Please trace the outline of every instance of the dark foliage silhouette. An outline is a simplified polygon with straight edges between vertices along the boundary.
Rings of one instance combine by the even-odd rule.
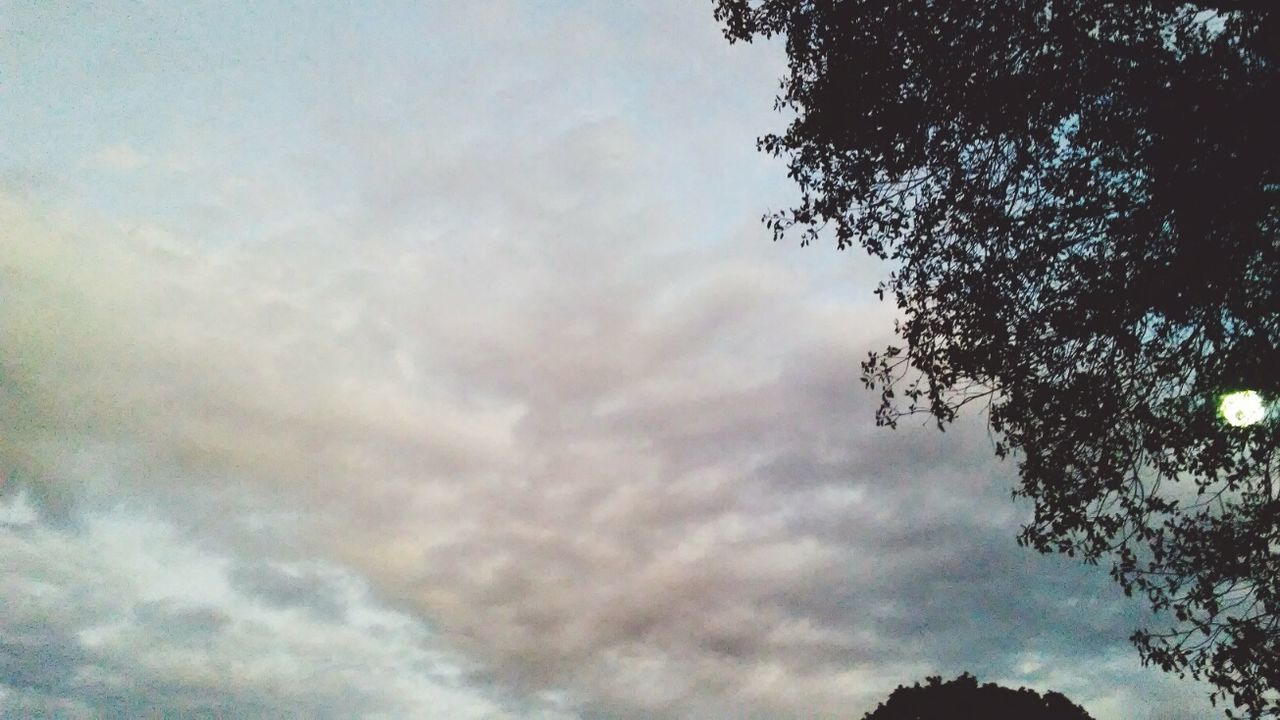
[[[910,687],[900,686],[873,711],[865,715],[863,720],[985,720],[1094,720],[1085,711],[1062,695],[1051,691],[1042,696],[1031,690],[1021,688],[1016,690],[989,683],[980,686],[974,677],[966,673],[949,682],[942,682],[940,677],[929,677],[923,687],[918,683]]]
[[[1218,418],[1218,398],[1232,389],[1254,389],[1271,402],[1280,398],[1280,198],[1276,2],[1236,2],[993,0],[717,0],[715,13],[731,41],[783,35],[790,64],[776,107],[795,116],[785,132],[760,138],[761,150],[785,158],[801,193],[796,206],[764,217],[776,239],[795,231],[805,245],[829,233],[841,250],[856,243],[894,268],[876,292],[894,297],[902,317],[896,329],[903,345],[872,354],[863,365],[863,383],[882,392],[877,421],[893,427],[905,414],[926,413],[943,429],[967,403],[986,410],[997,456],[1016,455],[1021,478],[1015,494],[1032,500],[1035,512],[1019,541],[1036,549],[1107,562],[1124,591],[1145,597],[1157,615],[1132,637],[1145,662],[1209,680],[1215,695],[1254,715],[1280,716],[1280,500],[1276,486],[1280,417],[1236,428]]]

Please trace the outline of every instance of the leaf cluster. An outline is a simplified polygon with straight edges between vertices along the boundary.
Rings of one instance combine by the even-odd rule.
[[[876,292],[897,302],[901,342],[863,362],[863,383],[882,393],[877,422],[893,427],[905,415],[927,413],[943,429],[967,403],[981,407],[990,423],[996,455],[1017,457],[1021,481],[1014,494],[1031,500],[1035,514],[1019,538],[1026,546],[1108,564],[1124,591],[1144,597],[1169,629],[1132,636],[1145,661],[1205,679],[1250,716],[1280,712],[1280,416],[1247,428],[1228,427],[1215,414],[1220,395],[1244,387],[1280,402],[1280,148],[1275,81],[1279,34],[1273,2],[1140,2],[988,0],[957,4],[932,0],[717,0],[716,13],[730,41],[783,36],[790,64],[776,106],[795,117],[783,133],[762,136],[760,150],[786,159],[801,196],[794,207],[764,216],[776,239],[797,232],[803,245],[829,235],[841,250],[857,243],[895,268]]]

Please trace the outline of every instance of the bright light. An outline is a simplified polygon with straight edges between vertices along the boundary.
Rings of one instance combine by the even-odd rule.
[[[1254,424],[1260,421],[1265,417],[1266,413],[1262,398],[1257,392],[1250,390],[1231,392],[1221,397],[1219,409],[1220,414],[1227,423],[1233,426],[1242,427]]]

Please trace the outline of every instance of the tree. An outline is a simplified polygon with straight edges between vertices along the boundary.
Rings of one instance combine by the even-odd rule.
[[[990,683],[979,686],[975,677],[966,673],[955,679],[944,683],[940,677],[929,677],[923,687],[918,682],[911,687],[898,686],[886,701],[864,716],[863,720],[1000,720],[1006,718],[1017,718],[1021,720],[1093,720],[1083,709],[1069,701],[1065,696],[1051,691],[1042,696],[1031,690],[1020,688],[1015,690]]]
[[[801,193],[795,207],[764,216],[776,239],[797,231],[802,246],[829,235],[841,250],[857,243],[894,268],[876,292],[893,296],[899,309],[898,343],[864,361],[862,382],[881,393],[878,423],[891,426],[912,412],[930,415],[943,430],[965,404],[985,410],[997,456],[1016,456],[1021,480],[1013,494],[1030,499],[1035,513],[1018,540],[1038,550],[1109,562],[1116,582],[1148,600],[1157,620],[1131,637],[1145,661],[1214,683],[1213,700],[1229,699],[1252,715],[1280,716],[1280,500],[1276,484],[1280,411],[1247,428],[1221,422],[1218,397],[1246,388],[1273,402],[1280,398],[1280,178],[1275,86],[1278,31],[1273,0],[1219,2],[1058,0],[717,0],[715,14],[730,42],[784,36],[789,65],[775,106],[793,117],[785,132],[761,137],[760,150],[785,158]]]

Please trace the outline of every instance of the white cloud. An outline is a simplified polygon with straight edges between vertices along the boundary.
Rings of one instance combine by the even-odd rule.
[[[151,161],[148,157],[130,145],[124,144],[116,144],[102,148],[91,156],[88,160],[89,164],[106,169],[118,171],[131,171],[139,169],[147,165]]]

